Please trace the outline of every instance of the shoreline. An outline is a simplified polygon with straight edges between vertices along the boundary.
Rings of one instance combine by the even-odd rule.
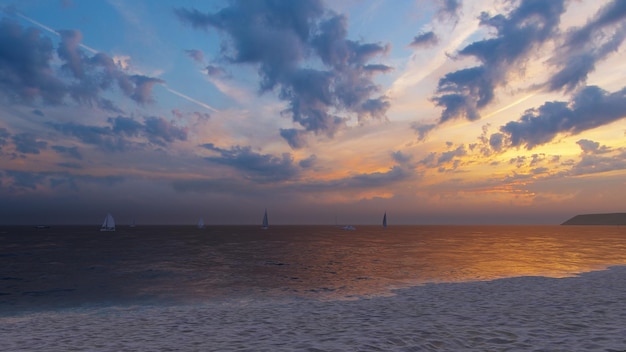
[[[513,349],[611,351],[623,351],[626,345],[626,266],[620,265],[564,278],[525,276],[474,282],[429,284],[393,290],[393,296],[381,296],[345,301],[324,301],[300,298],[270,298],[238,300],[226,299],[195,304],[164,306],[120,306],[81,308],[55,312],[50,311],[11,317],[0,317],[0,336],[6,348],[13,350],[89,349],[96,351],[127,349],[151,350],[164,349],[227,351],[257,350],[286,351],[299,350],[338,351],[357,348],[364,351],[384,350],[389,351],[424,350],[503,351]]]

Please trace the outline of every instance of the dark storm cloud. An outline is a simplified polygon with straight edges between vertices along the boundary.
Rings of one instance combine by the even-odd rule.
[[[151,102],[151,92],[154,85],[164,83],[162,80],[141,75],[129,75],[122,71],[106,54],[98,53],[90,57],[80,48],[82,33],[76,30],[58,30],[61,39],[55,54],[52,41],[35,28],[23,28],[18,24],[5,18],[0,21],[0,93],[22,102],[29,103],[39,100],[51,104],[62,104],[68,95],[80,104],[95,104],[104,108],[113,108],[110,102],[100,97],[101,92],[112,87],[113,82],[117,82],[120,89],[128,97],[140,104]],[[56,72],[53,63],[57,56],[62,62],[61,69],[67,71],[66,76]]]
[[[107,119],[110,126],[98,126],[77,124],[72,122],[68,123],[47,123],[56,130],[66,135],[74,137],[84,143],[98,146],[106,150],[120,152],[142,147],[140,142],[135,141],[131,138],[144,138],[154,145],[164,146],[178,140],[184,141],[187,137],[187,133],[185,129],[176,126],[171,122],[160,117],[145,117],[143,123],[131,118],[122,116]]]
[[[558,27],[560,16],[564,11],[564,0],[545,1],[537,0],[524,0],[506,16],[501,14],[493,16],[483,12],[480,17],[480,24],[492,28],[497,32],[495,37],[474,42],[459,51],[459,56],[471,56],[479,60],[482,64],[478,66],[464,69],[450,73],[440,79],[436,96],[432,98],[436,105],[442,107],[443,111],[440,118],[440,123],[453,119],[462,118],[473,120],[480,118],[478,110],[493,101],[495,88],[506,80],[507,73],[511,70],[518,70],[518,65],[534,48],[548,40],[556,31]]]
[[[547,102],[538,108],[529,110],[517,121],[512,121],[501,127],[500,131],[507,136],[510,146],[516,147],[523,146],[530,150],[536,146],[550,142],[559,134],[575,135],[584,131],[604,125],[626,117],[626,88],[613,93],[607,92],[596,86],[587,86],[574,96],[571,102]]]
[[[61,102],[66,92],[66,88],[60,80],[54,76],[50,63],[54,54],[52,42],[49,38],[41,36],[39,31],[33,28],[22,29],[20,25],[3,17],[0,21],[0,92],[9,97],[26,102],[30,102],[41,98],[44,102],[56,104]]]
[[[438,41],[438,39],[435,33],[431,31],[428,32],[422,33],[421,33],[414,37],[412,41],[409,45],[413,47],[425,47],[429,46],[436,45]]]
[[[589,73],[595,70],[596,63],[604,59],[613,53],[617,53],[618,49],[626,37],[626,2],[621,0],[614,0],[602,7],[584,26],[571,30],[566,34],[564,44],[556,50],[556,55],[551,59],[551,63],[559,69],[548,81],[548,89],[553,90],[563,89],[570,91],[585,83]]]
[[[26,133],[21,133],[13,136],[12,138],[15,145],[17,151],[21,153],[28,154],[39,154],[41,150],[47,150],[47,141],[38,140],[36,136],[32,134]]]
[[[347,20],[345,16],[333,14],[326,10],[320,0],[294,1],[265,1],[233,1],[226,7],[215,13],[202,13],[194,9],[178,9],[174,12],[183,21],[198,29],[214,28],[228,35],[228,39],[222,43],[221,60],[233,64],[250,64],[258,67],[261,92],[276,91],[281,99],[290,103],[286,114],[305,129],[281,130],[281,134],[293,148],[303,145],[299,134],[305,131],[332,136],[336,130],[345,124],[345,118],[333,115],[334,111],[356,116],[360,120],[384,118],[389,105],[385,96],[375,96],[380,89],[372,82],[372,73],[388,72],[390,68],[384,65],[367,63],[372,59],[387,52],[389,46],[376,43],[364,43],[347,39]],[[322,67],[314,68],[306,63],[321,59]]]
[[[82,156],[78,150],[78,148],[74,146],[75,147],[67,147],[58,145],[51,146],[51,148],[55,151],[60,154],[66,155],[70,157],[79,160],[83,160]]]
[[[283,153],[281,157],[277,157],[272,155],[255,153],[249,146],[235,146],[228,149],[219,148],[211,144],[204,144],[203,147],[219,154],[218,156],[212,156],[204,158],[211,162],[229,166],[243,173],[244,178],[262,182],[278,182],[292,179],[298,176],[300,170],[294,163],[292,156],[288,153]]]

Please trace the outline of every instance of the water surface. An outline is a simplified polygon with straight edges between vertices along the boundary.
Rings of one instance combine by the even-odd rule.
[[[169,302],[200,302],[219,299],[293,296],[329,300],[389,295],[393,289],[429,283],[481,281],[520,276],[564,277],[626,263],[626,227],[605,226],[391,226],[385,229],[379,226],[357,226],[357,231],[345,231],[332,226],[273,226],[266,231],[254,226],[211,226],[200,229],[190,226],[144,226],[135,228],[121,227],[115,232],[99,232],[97,227],[56,227],[38,230],[25,227],[0,227],[0,314],[12,314],[20,311],[85,306]]]

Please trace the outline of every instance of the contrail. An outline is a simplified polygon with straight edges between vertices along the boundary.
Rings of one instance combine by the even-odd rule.
[[[165,85],[166,90],[175,95],[193,103],[197,104],[197,105],[214,112],[219,112],[219,110],[214,108],[207,104],[192,98],[182,93],[172,89]],[[61,36],[59,32],[19,12],[15,11],[14,14],[23,19],[59,37]],[[95,49],[84,44],[80,43],[79,46],[93,54],[97,54],[99,51]]]
[[[534,97],[537,93],[533,92],[511,103],[506,106],[503,107],[484,116],[483,115],[483,119],[489,118],[499,113],[517,105],[521,103],[530,98]]]
[[[60,37],[60,33],[57,31],[37,21],[22,14],[18,12],[15,12],[16,15],[21,18],[31,23],[36,25],[45,30],[55,35]],[[94,54],[98,53],[99,52],[95,49],[81,43],[80,42],[79,46],[84,49]]]
[[[174,94],[180,97],[196,104],[207,109],[215,112],[219,112],[219,110],[212,107],[207,104],[206,104],[181,93],[170,88],[166,85],[165,86],[166,90],[173,94]]]

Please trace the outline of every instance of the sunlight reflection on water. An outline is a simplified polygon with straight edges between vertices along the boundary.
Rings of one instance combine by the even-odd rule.
[[[275,226],[266,231],[250,226],[214,226],[199,230],[194,227],[140,227],[123,229],[105,235],[92,228],[72,227],[37,231],[21,228],[12,229],[1,235],[0,259],[5,272],[0,284],[0,305],[16,307],[32,305],[70,305],[127,300],[202,300],[224,297],[295,295],[323,299],[350,299],[365,296],[390,294],[392,289],[432,282],[461,282],[521,276],[564,277],[613,265],[626,264],[626,227],[545,226],[391,226],[386,229],[376,226],[359,226],[356,231],[344,231],[332,226]]]

